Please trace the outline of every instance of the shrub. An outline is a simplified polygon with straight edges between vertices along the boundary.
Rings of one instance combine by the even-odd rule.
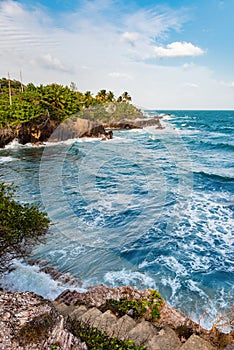
[[[14,257],[21,257],[30,252],[33,245],[40,241],[40,238],[47,232],[50,222],[46,214],[40,211],[37,205],[24,204],[20,204],[13,198],[15,190],[13,185],[10,186],[0,182],[0,263],[1,261],[0,271],[5,270],[10,260]]]

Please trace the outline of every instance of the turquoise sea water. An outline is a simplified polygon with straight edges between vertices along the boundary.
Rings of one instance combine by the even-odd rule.
[[[46,209],[53,223],[45,243],[35,248],[31,257],[38,259],[47,259],[49,266],[55,266],[63,273],[68,272],[83,282],[83,290],[86,286],[102,283],[112,286],[129,284],[138,288],[157,288],[167,301],[196,320],[200,319],[202,324],[209,328],[216,317],[217,311],[222,313],[233,305],[234,283],[234,237],[233,233],[234,187],[233,155],[234,145],[234,111],[157,111],[167,115],[162,118],[163,130],[148,127],[141,130],[115,131],[113,140],[103,142],[97,139],[75,140],[40,147],[20,146],[15,142],[0,152],[0,181],[13,182],[18,186],[17,192],[19,200],[40,203]],[[14,269],[1,280],[4,287],[21,290],[31,290],[52,299],[66,288],[26,262],[16,261]],[[154,115],[156,111],[145,111],[149,116]]]

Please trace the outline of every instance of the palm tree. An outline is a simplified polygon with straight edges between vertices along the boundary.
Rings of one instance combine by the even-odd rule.
[[[106,102],[107,97],[107,93],[105,89],[103,89],[99,91],[96,96],[96,99],[100,101],[101,102]]]
[[[130,95],[129,96],[128,92],[124,92],[122,95],[122,100],[125,102],[130,102],[132,99]]]
[[[106,97],[108,102],[113,102],[114,100],[114,93],[111,91],[109,91],[107,95],[107,97]]]

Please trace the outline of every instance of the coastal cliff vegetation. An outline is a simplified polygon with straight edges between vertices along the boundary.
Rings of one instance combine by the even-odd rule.
[[[131,104],[131,97],[127,92],[123,92],[120,96],[116,97],[112,91],[100,90],[95,96],[89,90],[83,93],[77,90],[76,84],[72,82],[69,87],[54,83],[46,85],[35,86],[32,82],[24,86],[20,81],[3,78],[0,81],[0,128],[7,128],[28,122],[34,120],[45,118],[59,122],[66,120],[70,116],[79,114],[79,117],[93,120],[106,122],[110,119],[135,118],[142,115],[141,111]]]
[[[20,203],[14,199],[14,189],[13,185],[7,185],[3,183],[0,183],[0,259],[0,273],[6,270],[12,258],[24,256],[30,252],[33,245],[40,241],[41,237],[47,232],[50,222],[46,214],[40,211],[39,207],[35,205],[25,204]]]

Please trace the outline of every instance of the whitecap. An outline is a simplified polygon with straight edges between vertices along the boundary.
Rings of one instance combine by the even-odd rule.
[[[17,159],[10,156],[1,156],[0,159],[0,163],[11,162],[12,161],[16,161]]]
[[[41,271],[39,266],[35,265],[29,265],[18,260],[15,260],[11,270],[7,273],[3,275],[2,279],[0,279],[0,284],[4,289],[17,291],[24,292],[28,291],[33,292],[45,298],[52,300],[54,299],[66,289],[69,287],[69,289],[77,290],[82,291],[78,286],[73,285],[72,288],[67,284],[62,284],[58,281],[56,281],[49,275]]]
[[[109,285],[115,287],[113,286],[122,285],[130,285],[139,289],[150,288],[156,289],[155,281],[149,276],[146,274],[135,271],[128,270],[124,269],[116,271],[111,271],[107,272],[104,276],[104,281]]]

